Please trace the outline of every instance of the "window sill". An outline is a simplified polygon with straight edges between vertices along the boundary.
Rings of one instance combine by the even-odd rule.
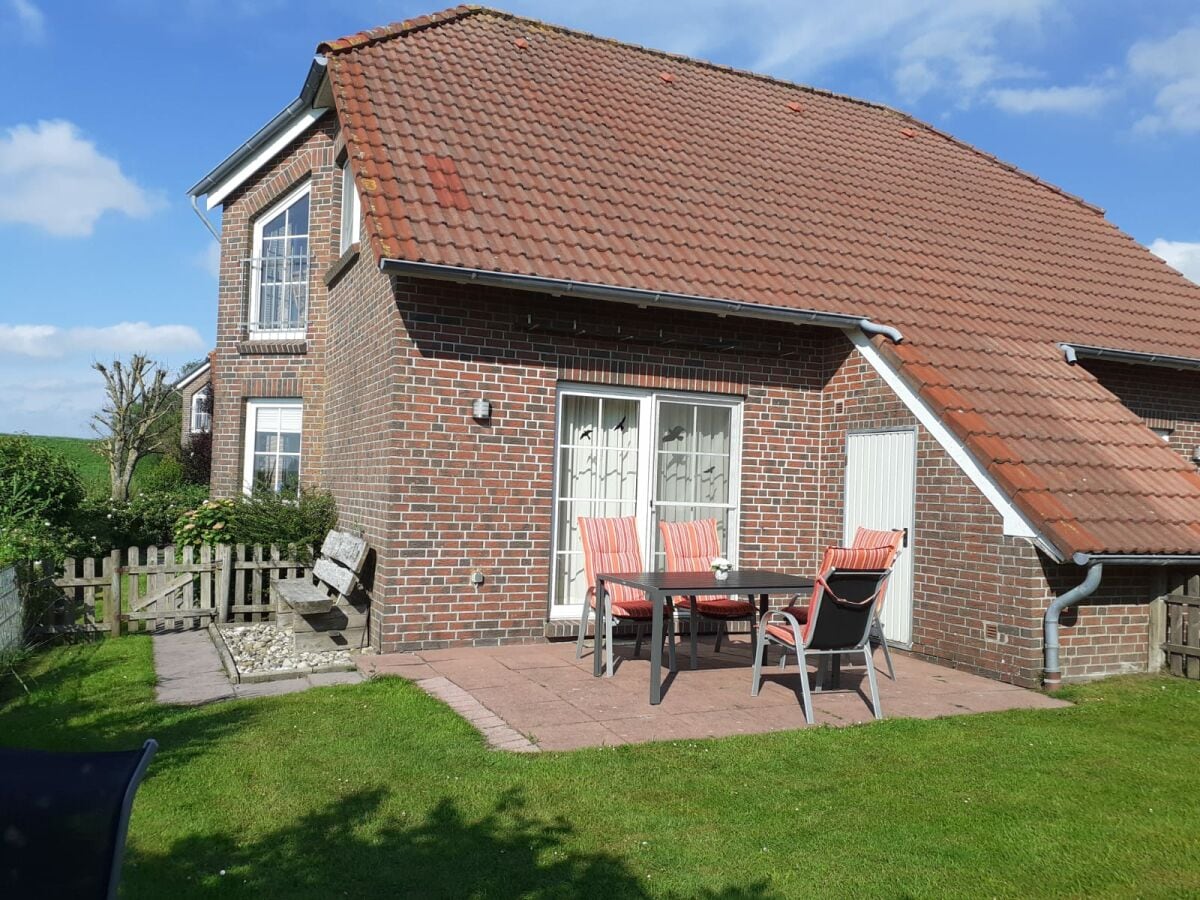
[[[238,353],[242,355],[305,355],[307,351],[307,339],[274,339],[252,338],[239,341],[236,348]]]
[[[345,252],[330,267],[324,277],[324,282],[327,288],[332,288],[341,278],[348,269],[352,267],[360,254],[360,242],[355,242],[349,246]]]

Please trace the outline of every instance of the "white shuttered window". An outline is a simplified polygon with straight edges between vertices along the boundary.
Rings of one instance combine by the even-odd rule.
[[[247,402],[245,459],[243,489],[248,494],[263,492],[281,493],[295,495],[299,490],[303,409],[301,400],[273,400],[251,400]]]

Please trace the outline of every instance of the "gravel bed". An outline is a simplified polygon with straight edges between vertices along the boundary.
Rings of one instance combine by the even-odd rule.
[[[300,652],[295,651],[291,634],[283,631],[269,623],[225,626],[220,631],[240,673],[252,675],[270,672],[340,666],[353,667],[353,661],[349,652],[345,650]]]

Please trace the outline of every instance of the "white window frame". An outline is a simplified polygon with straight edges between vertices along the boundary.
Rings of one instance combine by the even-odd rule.
[[[291,398],[262,398],[246,400],[246,413],[243,440],[243,493],[248,496],[253,493],[253,471],[255,451],[255,437],[257,433],[257,420],[259,411],[266,408],[297,407],[301,410],[301,450],[298,456],[300,482],[303,483],[303,400]]]
[[[664,402],[712,405],[731,409],[731,437],[729,502],[723,505],[729,510],[730,518],[724,554],[736,567],[739,551],[742,510],[741,477],[743,446],[742,437],[744,398],[737,396],[678,391],[641,389],[564,382],[557,385],[554,428],[553,503],[551,521],[548,599],[550,619],[578,619],[582,611],[582,604],[557,604],[558,539],[563,499],[560,494],[561,433],[564,399],[568,396],[579,396],[637,400],[639,404],[638,479],[635,503],[643,563],[653,568],[658,524],[654,495],[657,479],[657,443],[660,404]],[[723,504],[682,504],[718,507]],[[662,505],[677,505],[664,500]]]
[[[356,187],[348,156],[340,166],[342,173],[341,196],[341,217],[339,254],[344,254],[360,240],[361,203]]]
[[[312,232],[312,213],[311,180],[305,182],[259,214],[255,220],[253,232],[249,301],[247,306],[248,316],[247,334],[250,340],[300,340],[306,337],[307,319],[311,295],[312,265],[308,266],[308,281],[305,299],[305,327],[293,329],[264,329],[255,327],[260,318],[262,241],[265,224],[305,195],[309,195],[308,250],[310,261],[313,253]]]
[[[210,383],[200,388],[192,394],[190,405],[189,433],[194,434],[211,432],[212,415],[211,406],[207,413],[197,408],[206,397],[211,401],[212,388]],[[198,415],[207,415],[207,422],[197,428],[197,419]]]

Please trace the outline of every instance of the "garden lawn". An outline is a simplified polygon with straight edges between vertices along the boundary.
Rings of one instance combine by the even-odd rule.
[[[150,639],[127,637],[49,650],[25,665],[28,697],[7,677],[0,712],[0,744],[58,749],[129,748],[152,736],[162,745],[134,808],[123,890],[126,897],[665,897],[1182,895],[1200,893],[1200,683],[1152,677],[1121,678],[1063,692],[1075,708],[963,716],[929,721],[891,720],[864,726],[521,756],[486,750],[478,734],[447,708],[398,678],[192,709],[155,705]]]

